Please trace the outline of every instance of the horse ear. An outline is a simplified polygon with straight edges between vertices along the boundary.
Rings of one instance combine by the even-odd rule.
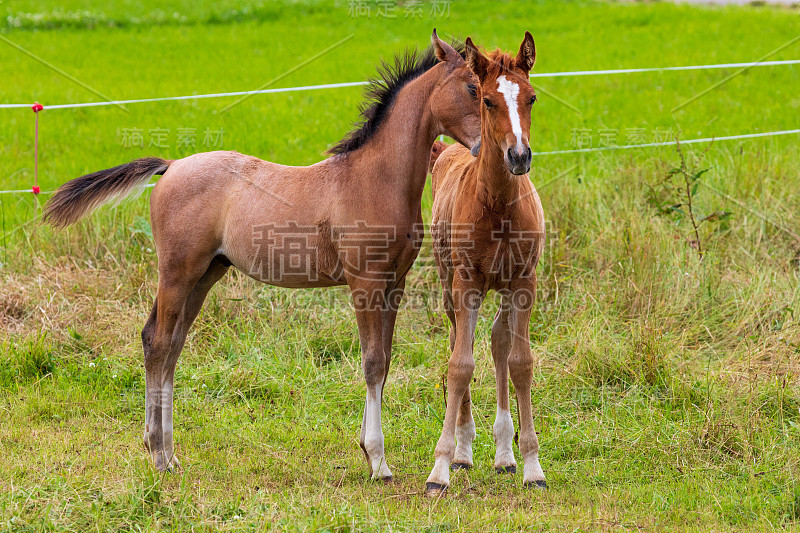
[[[448,61],[456,63],[464,60],[457,51],[451,46],[445,42],[440,40],[438,36],[435,27],[432,36],[432,44],[434,48],[436,56],[440,61]]]
[[[477,48],[468,36],[465,42],[466,60],[468,66],[473,73],[481,80],[483,80],[488,71],[489,61]]]
[[[530,32],[526,31],[525,36],[515,61],[516,67],[528,74],[534,66],[536,57],[536,50],[534,40]]]

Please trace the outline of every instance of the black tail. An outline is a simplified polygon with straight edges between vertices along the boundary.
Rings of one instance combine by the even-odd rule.
[[[76,222],[104,203],[115,199],[120,200],[146,184],[153,175],[163,175],[173,161],[151,157],[138,159],[126,164],[92,173],[69,181],[61,186],[46,205],[43,220],[54,227],[66,227]]]

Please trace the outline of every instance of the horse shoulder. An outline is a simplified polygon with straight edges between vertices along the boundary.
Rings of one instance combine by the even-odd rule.
[[[458,174],[468,161],[467,156],[471,158],[467,149],[458,142],[446,148],[437,158],[432,170],[432,191],[435,198],[439,191],[443,187],[450,187],[444,183],[450,181],[454,174]]]

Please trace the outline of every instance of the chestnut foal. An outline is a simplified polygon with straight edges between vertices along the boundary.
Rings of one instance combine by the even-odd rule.
[[[385,459],[381,415],[382,395],[389,369],[396,312],[404,290],[405,277],[419,251],[422,230],[421,201],[434,139],[444,133],[471,147],[480,139],[480,117],[473,76],[461,54],[438,38],[434,30],[432,48],[423,54],[409,53],[397,59],[394,66],[384,65],[368,90],[369,103],[362,107],[363,124],[331,149],[334,156],[308,167],[287,167],[234,152],[199,153],[177,161],[147,158],[78,178],[62,185],[46,207],[45,220],[59,228],[73,223],[104,202],[127,195],[157,174],[164,174],[151,193],[151,224],[158,257],[159,280],[156,300],[142,332],[146,381],[145,444],[157,469],[164,470],[178,466],[173,443],[173,394],[174,372],[188,332],[212,286],[221,279],[231,265],[259,281],[280,287],[303,288],[348,285],[353,297],[367,388],[360,441],[372,479],[388,479],[392,476]]]
[[[467,64],[480,80],[481,112],[481,144],[475,159],[465,147],[453,145],[439,155],[433,170],[433,214],[431,228],[435,256],[443,288],[445,309],[451,322],[447,404],[443,430],[435,450],[435,464],[427,481],[427,494],[438,495],[449,487],[449,468],[472,468],[472,446],[476,433],[471,411],[470,382],[474,371],[473,342],[480,306],[488,291],[493,289],[501,293],[501,305],[492,326],[491,349],[496,368],[497,412],[493,430],[496,447],[494,466],[498,472],[516,472],[516,463],[512,447],[514,428],[509,408],[508,373],[516,389],[520,423],[519,445],[524,464],[524,486],[546,487],[545,478],[538,459],[539,446],[533,423],[531,397],[533,360],[529,342],[529,321],[536,288],[536,267],[545,243],[545,220],[539,197],[528,176],[531,160],[529,142],[532,106],[536,99],[528,77],[535,60],[535,43],[528,31],[516,57],[496,51],[484,56],[468,38],[466,44]]]

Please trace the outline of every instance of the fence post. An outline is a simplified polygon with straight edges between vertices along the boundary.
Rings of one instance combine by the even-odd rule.
[[[32,190],[35,198],[37,198],[40,191],[40,188],[38,184],[38,142],[39,120],[39,112],[44,109],[43,105],[37,102],[32,105],[32,109],[35,114],[35,126],[34,149],[34,184]],[[38,202],[36,202],[37,206]]]

